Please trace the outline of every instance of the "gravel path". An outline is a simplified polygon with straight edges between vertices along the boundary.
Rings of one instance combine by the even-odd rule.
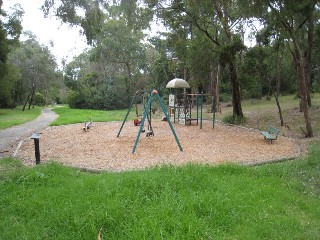
[[[43,109],[40,116],[34,120],[30,122],[3,130],[0,131],[0,157],[14,156],[16,151],[22,143],[22,142],[31,137],[32,133],[39,132],[59,116],[50,109]]]

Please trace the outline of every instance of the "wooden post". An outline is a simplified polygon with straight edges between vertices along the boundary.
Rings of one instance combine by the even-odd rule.
[[[39,145],[40,133],[33,133],[31,137],[31,139],[34,139],[35,151],[36,166],[38,164],[40,164],[40,149]]]

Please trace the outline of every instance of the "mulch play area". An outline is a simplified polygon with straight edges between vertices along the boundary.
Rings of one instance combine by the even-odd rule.
[[[62,163],[66,165],[93,170],[103,170],[116,171],[142,169],[163,164],[180,165],[189,163],[214,164],[225,162],[244,164],[260,163],[298,157],[301,151],[299,144],[296,140],[280,136],[271,144],[267,143],[258,130],[247,129],[216,122],[214,130],[211,122],[204,122],[202,131],[197,125],[186,126],[177,124],[173,124],[175,130],[182,146],[184,152],[180,152],[168,123],[158,120],[153,120],[154,137],[147,137],[143,132],[141,136],[135,154],[131,153],[140,127],[133,125],[132,121],[126,122],[119,138],[116,137],[122,122],[107,122],[103,123],[93,122],[88,131],[83,131],[83,124],[77,124],[49,127],[41,132],[40,144],[41,162],[54,161]],[[17,155],[28,165],[35,165],[34,144],[32,139],[28,139],[22,145]]]

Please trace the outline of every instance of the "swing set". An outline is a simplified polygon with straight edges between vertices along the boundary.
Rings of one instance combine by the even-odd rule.
[[[154,136],[154,134],[151,123],[151,104],[154,97],[156,96],[160,104],[164,114],[170,127],[175,139],[180,150],[180,151],[184,151],[183,150],[180,143],[178,138],[172,125],[169,117],[167,113],[166,108],[157,90],[138,90],[133,97],[131,101],[130,106],[123,121],[119,131],[117,135],[117,137],[119,137],[122,130],[129,114],[133,105],[136,101],[138,96],[140,95],[149,94],[149,99],[147,104],[145,107],[144,113],[140,123],[140,126],[139,131],[137,136],[132,150],[132,154],[134,154],[136,150],[139,140],[141,134],[144,130],[144,126],[146,118],[147,119],[148,125],[148,130],[146,134],[147,137],[152,136]],[[136,107],[137,116],[138,112]]]

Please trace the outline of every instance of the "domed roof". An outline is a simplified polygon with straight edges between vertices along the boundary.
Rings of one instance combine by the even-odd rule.
[[[190,85],[184,80],[180,78],[174,78],[173,80],[169,81],[167,85],[166,84],[166,88],[190,88]]]

